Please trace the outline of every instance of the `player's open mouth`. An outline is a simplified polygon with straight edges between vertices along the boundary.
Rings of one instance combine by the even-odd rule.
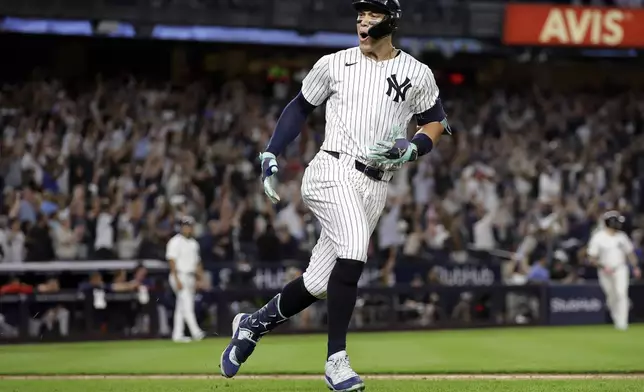
[[[365,41],[369,38],[368,33],[364,32],[361,32],[360,34],[359,32],[360,42],[364,42]]]

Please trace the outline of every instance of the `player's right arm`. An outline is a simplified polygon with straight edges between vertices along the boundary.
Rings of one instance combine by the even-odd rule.
[[[622,232],[621,235],[621,240],[623,245],[623,249],[625,253],[632,268],[634,276],[638,279],[641,277],[641,271],[639,267],[639,259],[635,253],[635,249],[632,242],[628,236]]]
[[[598,259],[599,255],[599,233],[594,233],[591,238],[588,244],[586,252],[588,259],[588,261],[593,267],[600,268]]]
[[[278,172],[277,157],[300,134],[308,116],[317,107],[324,103],[331,93],[329,66],[330,54],[319,59],[304,79],[302,83],[302,89],[294,99],[286,106],[277,122],[276,127],[265,151],[260,154],[262,169],[262,176],[265,192],[274,204],[280,200],[274,189],[275,185],[272,176]]]
[[[182,285],[177,273],[176,262],[179,255],[179,244],[177,240],[176,242],[176,237],[172,237],[168,243],[166,249],[166,258],[168,261],[170,269],[170,273],[172,277],[175,281],[177,290],[182,290]]]
[[[322,105],[331,94],[330,82],[329,63],[330,55],[326,55],[319,59],[304,79],[301,90],[298,94],[284,109],[277,123],[273,134],[265,151],[276,156],[280,154],[300,133],[309,114],[318,106]]]

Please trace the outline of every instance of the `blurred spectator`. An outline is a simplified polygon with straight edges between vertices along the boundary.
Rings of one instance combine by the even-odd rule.
[[[208,223],[208,230],[199,240],[202,260],[215,261],[231,261],[234,257],[234,252],[232,238],[232,233],[226,228],[223,222],[213,220]]]
[[[276,262],[282,260],[282,249],[280,239],[277,234],[273,226],[269,225],[266,229],[264,233],[260,235],[257,241],[258,253],[258,259],[262,261],[269,262]]]
[[[385,207],[378,225],[378,244],[382,259],[386,260],[387,263],[393,263],[399,247],[403,245],[405,240],[402,233],[401,227],[401,206],[399,202],[394,201]]]
[[[54,79],[30,81],[3,87],[2,138],[0,145],[0,216],[19,221],[18,231],[0,227],[0,252],[3,261],[70,259],[163,258],[163,247],[175,230],[175,218],[186,213],[196,217],[203,261],[232,261],[243,251],[255,261],[276,261],[307,256],[321,230],[299,198],[302,172],[323,139],[324,110],[312,114],[302,135],[280,158],[280,193],[284,202],[276,207],[267,202],[260,183],[256,157],[269,138],[283,102],[268,89],[256,88],[244,74],[241,80],[233,80],[210,89],[208,82],[166,88],[131,77],[109,80],[98,77],[91,83],[72,85]],[[378,256],[388,269],[400,255],[422,257],[438,252],[453,262],[471,259],[470,247],[480,252],[498,248],[517,253],[515,260],[527,263],[546,257],[550,261],[561,243],[584,242],[595,227],[601,211],[615,207],[636,221],[644,206],[636,194],[641,189],[638,168],[644,148],[644,100],[639,92],[595,93],[588,91],[565,92],[526,86],[518,93],[510,89],[485,89],[462,86],[455,90],[446,89],[445,100],[456,136],[443,139],[431,155],[398,171],[390,185],[390,199],[375,232]],[[299,87],[297,78],[276,83],[279,97]],[[26,258],[20,242],[20,230],[25,237]],[[572,256],[567,264],[572,270],[579,262]],[[285,73],[303,74],[299,66]]]
[[[37,216],[37,223],[31,227],[28,232],[26,241],[27,253],[27,261],[49,261],[55,259],[54,246],[50,232],[49,219],[45,214],[39,213]]]
[[[255,275],[254,267],[251,264],[245,257],[240,257],[240,259],[236,261],[235,266],[231,272],[231,274],[228,288],[233,289],[246,289],[251,288],[256,286],[253,280]]]
[[[417,292],[408,297],[403,297],[401,307],[404,312],[409,313],[417,320],[418,325],[425,327],[433,324],[444,317],[442,309],[438,302],[439,296],[435,293],[431,293],[430,295],[418,294]],[[416,274],[413,278],[410,284],[411,287],[418,288],[423,288],[424,283],[421,275]]]
[[[67,213],[63,214],[59,214],[59,220],[52,230],[53,232],[55,253],[58,260],[76,260],[79,256],[79,243],[83,236],[83,230],[80,226],[73,230],[71,219]]]
[[[15,276],[10,278],[8,282],[0,287],[0,294],[32,294],[34,290],[33,286],[21,282],[20,277]]]
[[[478,250],[491,250],[496,249],[496,241],[494,233],[494,228],[493,226],[497,211],[496,207],[487,208],[481,202],[475,206],[475,216],[473,226],[473,246]]]
[[[459,301],[454,308],[452,312],[452,320],[467,324],[471,323],[472,319],[472,293],[468,292],[461,293]]]
[[[33,315],[29,320],[29,330],[30,336],[37,336],[50,335],[54,334],[55,326],[58,336],[64,337],[69,335],[69,327],[70,311],[61,304],[46,302],[35,302],[30,309]],[[60,284],[57,278],[50,278],[44,283],[40,284],[35,287],[36,294],[52,294],[60,291]]]
[[[530,269],[527,275],[527,281],[535,283],[545,283],[550,281],[550,273],[547,267],[547,259],[544,257],[533,264]]]
[[[291,233],[287,224],[278,224],[276,235],[278,239],[279,251],[280,260],[292,260],[298,258],[298,247],[299,245],[297,239],[293,237]]]
[[[116,242],[114,225],[115,223],[115,219],[112,208],[107,200],[101,200],[98,212],[94,211],[90,216],[90,223],[94,228],[95,236],[93,250],[94,248],[94,258],[98,260],[114,260],[116,255],[114,251],[115,243]]]
[[[141,203],[137,201],[132,201],[126,208],[125,212],[118,216],[117,229],[117,254],[119,259],[129,260],[135,258],[137,255],[140,244],[142,240],[141,228],[142,209]]]
[[[25,258],[25,237],[21,229],[19,219],[13,219],[6,224],[6,221],[0,224],[0,261],[10,263],[22,263]]]

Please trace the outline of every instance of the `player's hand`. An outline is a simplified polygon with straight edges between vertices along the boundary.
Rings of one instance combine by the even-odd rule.
[[[608,267],[603,267],[602,270],[605,274],[610,275],[612,275],[613,271],[614,270]]]
[[[641,269],[637,266],[633,268],[633,274],[636,279],[640,279],[641,277]]]
[[[176,279],[176,287],[177,291],[179,291],[183,290],[183,286],[180,280],[178,279]]]
[[[394,141],[381,141],[370,147],[368,157],[371,161],[380,164],[398,164],[416,160],[418,156],[417,148],[416,145],[404,138],[399,138]]]
[[[275,190],[277,184],[277,180],[274,175],[279,171],[278,167],[277,160],[274,154],[268,152],[264,152],[260,154],[259,158],[261,162],[262,174],[262,180],[264,188],[265,194],[268,196],[272,203],[276,204],[280,201],[280,197],[278,195]]]

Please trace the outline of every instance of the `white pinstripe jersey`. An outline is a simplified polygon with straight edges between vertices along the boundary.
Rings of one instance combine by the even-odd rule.
[[[368,148],[381,140],[392,140],[398,137],[406,137],[407,127],[414,114],[420,114],[431,108],[437,100],[439,92],[434,76],[429,67],[402,51],[392,59],[378,62],[362,54],[359,48],[355,47],[321,57],[303,81],[302,94],[309,103],[318,106],[326,102],[326,120],[325,139],[321,149],[345,153],[367,163]]]

